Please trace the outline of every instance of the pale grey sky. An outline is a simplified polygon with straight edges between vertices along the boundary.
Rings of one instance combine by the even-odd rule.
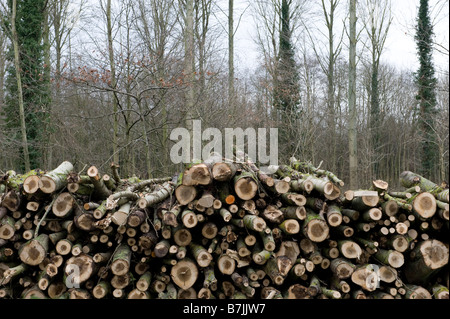
[[[414,40],[415,28],[415,22],[417,15],[419,0],[392,0],[392,9],[393,19],[382,55],[382,60],[386,63],[392,64],[403,70],[415,71],[418,67],[418,61],[416,53],[416,45]],[[254,21],[250,7],[244,14],[235,38],[236,62],[240,68],[247,66],[254,69],[258,64],[258,56],[257,47],[253,40],[255,32]],[[432,12],[436,41],[446,48],[447,54],[436,52],[434,54],[435,65],[437,70],[448,70],[449,58],[448,54],[449,44],[449,0],[430,0],[430,5]],[[239,14],[239,9],[247,8],[248,0],[235,0],[236,14]],[[341,0],[341,6],[346,7],[348,0]],[[312,3],[320,0],[306,0]]]

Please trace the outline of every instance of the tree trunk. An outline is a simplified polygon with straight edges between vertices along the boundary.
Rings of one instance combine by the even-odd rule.
[[[348,92],[349,116],[348,148],[349,146],[349,165],[350,189],[358,189],[358,168],[357,145],[357,120],[356,97],[356,43],[357,41],[356,24],[357,19],[356,14],[356,0],[350,0],[349,4],[350,17],[349,28],[349,88]]]
[[[27,131],[25,119],[25,112],[23,96],[21,76],[21,68],[22,70],[19,53],[20,54],[18,35],[16,28],[16,18],[17,0],[12,0],[12,1],[11,27],[12,39],[14,51],[14,64],[17,86],[19,110],[20,122],[21,135],[22,139],[22,144],[24,159],[24,163],[25,171],[30,171],[30,158],[28,146],[27,135]]]
[[[229,0],[228,15],[228,102],[229,110],[235,110],[236,108],[235,102],[234,69],[234,15],[234,0]]]
[[[106,9],[107,35],[108,48],[108,52],[111,81],[110,85],[112,89],[111,93],[111,97],[113,106],[113,145],[112,154],[113,152],[113,163],[119,163],[118,140],[118,131],[119,127],[118,118],[118,106],[117,93],[113,90],[116,90],[117,83],[116,74],[116,70],[114,54],[113,41],[113,32],[111,8],[111,0],[107,0]]]

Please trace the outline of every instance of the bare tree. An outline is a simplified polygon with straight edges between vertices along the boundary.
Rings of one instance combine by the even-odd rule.
[[[324,19],[326,29],[326,33],[319,32],[312,30],[310,22],[307,26],[306,21],[304,24],[309,36],[312,48],[315,54],[323,73],[326,75],[327,83],[327,93],[326,97],[327,111],[327,131],[329,135],[331,152],[330,161],[330,169],[334,171],[336,168],[336,152],[337,148],[336,129],[336,108],[335,101],[336,87],[334,74],[337,60],[342,50],[344,29],[341,30],[340,35],[336,38],[336,22],[338,17],[337,12],[340,0],[321,0],[321,13]],[[318,36],[313,34],[318,34],[327,39],[325,54],[320,47],[321,41]]]
[[[184,22],[183,31],[185,56],[184,57],[184,69],[185,83],[187,87],[185,94],[186,124],[187,128],[192,128],[192,120],[194,115],[195,99],[195,69],[194,36],[194,0],[179,0],[181,9],[180,11]]]
[[[380,0],[364,0],[360,7],[361,12],[360,16],[363,20],[363,27],[367,35],[369,44],[366,48],[370,55],[370,59],[368,64],[371,71],[369,92],[370,100],[369,125],[372,156],[372,175],[376,178],[379,173],[379,164],[381,149],[381,131],[383,123],[383,114],[380,109],[379,86],[379,76],[380,60],[392,21],[391,4],[390,0],[378,1]]]
[[[356,44],[357,40],[356,27],[356,0],[349,0],[349,12],[350,16],[349,27],[349,84],[348,97],[349,125],[348,129],[349,161],[350,189],[356,189],[358,182],[357,132],[357,120],[356,97]]]

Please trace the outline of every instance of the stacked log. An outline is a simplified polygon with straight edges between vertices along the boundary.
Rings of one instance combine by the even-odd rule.
[[[37,169],[21,175],[10,171],[0,178],[0,298],[102,299],[119,298],[142,299],[281,299],[410,299],[425,298],[448,299],[449,278],[448,261],[449,196],[447,185],[439,185],[407,170],[399,176],[404,190],[390,190],[386,182],[377,179],[367,189],[340,191],[345,184],[333,173],[293,159],[288,165],[280,165],[270,174],[262,171],[249,160],[233,162],[218,159],[191,164],[181,173],[171,177],[144,180],[120,177],[117,164],[112,163],[110,174],[102,173],[94,166],[78,174],[70,162],[64,162],[52,171],[46,172]]]

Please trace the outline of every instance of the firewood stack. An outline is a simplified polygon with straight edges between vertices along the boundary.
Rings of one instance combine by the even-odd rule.
[[[72,164],[66,161],[50,172],[34,170],[22,175],[10,171],[0,177],[0,298],[83,298],[246,299],[311,298],[358,299],[386,299],[449,298],[448,240],[449,220],[449,191],[447,185],[439,185],[407,170],[400,175],[403,191],[391,191],[385,181],[377,180],[366,189],[341,192],[344,182],[330,172],[293,159],[286,165],[275,167],[272,174],[265,173],[245,157],[233,162],[214,157],[206,161],[192,164],[182,173],[173,177],[144,180],[135,177],[121,178],[117,165],[111,163],[110,174],[101,174],[94,165],[81,173],[76,173]]]

